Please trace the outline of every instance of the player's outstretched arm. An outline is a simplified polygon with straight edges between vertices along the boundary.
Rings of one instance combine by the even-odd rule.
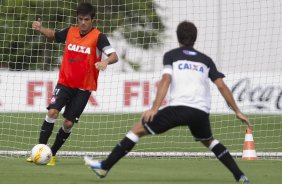
[[[55,32],[54,30],[43,27],[41,22],[40,17],[38,20],[33,22],[32,25],[32,29],[33,29],[38,32],[42,34],[49,40],[53,41],[55,38]]]
[[[219,78],[214,81],[214,82],[220,92],[226,101],[227,103],[232,109],[235,113],[237,118],[241,120],[244,123],[250,128],[251,128],[251,124],[248,119],[240,110],[235,101],[232,93],[228,87],[227,87],[222,78]]]

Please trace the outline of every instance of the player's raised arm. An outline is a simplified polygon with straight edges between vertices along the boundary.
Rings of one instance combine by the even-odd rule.
[[[38,32],[42,34],[48,39],[52,41],[55,39],[55,31],[51,29],[43,27],[41,21],[41,20],[39,17],[36,22],[35,20],[32,24],[32,29],[33,29]]]
[[[235,113],[237,118],[241,120],[244,123],[250,128],[251,128],[251,124],[248,119],[240,110],[235,101],[231,91],[230,90],[226,85],[223,80],[222,78],[219,78],[214,81],[214,82],[220,92],[226,101],[227,103],[232,109]]]

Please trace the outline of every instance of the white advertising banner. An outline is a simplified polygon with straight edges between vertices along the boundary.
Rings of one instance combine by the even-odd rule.
[[[101,72],[99,79],[98,88],[97,92],[93,92],[89,100],[89,102],[84,112],[89,113],[119,113],[142,112],[150,107],[155,97],[157,83],[161,76],[161,72],[149,73],[115,73],[107,74],[107,72]],[[46,108],[52,96],[52,93],[57,81],[58,72],[44,72],[40,71],[34,72],[15,72],[1,71],[0,76],[0,112],[46,112]],[[238,105],[244,113],[265,114],[282,114],[282,76],[278,73],[252,73],[251,72],[238,74],[226,74],[225,82],[231,90]],[[215,86],[211,83],[212,97],[212,109],[211,113],[229,113],[233,112],[228,107]],[[168,104],[167,101],[164,101],[164,106]]]

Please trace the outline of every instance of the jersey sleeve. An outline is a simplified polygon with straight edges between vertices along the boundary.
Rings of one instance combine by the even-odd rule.
[[[172,67],[173,59],[169,53],[170,52],[168,52],[164,54],[163,61],[163,69],[162,74],[168,74],[172,75],[173,68]]]
[[[107,38],[106,35],[105,35],[102,33],[101,32],[98,38],[97,48],[102,52],[106,54],[107,55],[112,54],[110,53],[116,52],[114,48],[112,48],[112,45],[111,47],[110,43]]]
[[[61,30],[55,31],[55,41],[58,43],[65,43],[69,28],[70,27],[66,28]]]
[[[219,78],[224,78],[225,76],[224,74],[218,71],[216,66],[214,62],[211,60],[210,59],[210,63],[209,78],[213,81],[214,81]]]

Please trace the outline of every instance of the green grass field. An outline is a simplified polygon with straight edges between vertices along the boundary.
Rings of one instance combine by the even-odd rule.
[[[20,157],[16,158],[10,155],[0,155],[0,183],[6,184],[53,183],[63,184],[90,183],[119,183],[132,184],[139,183],[154,184],[177,183],[210,184],[221,184],[235,183],[229,171],[215,159],[192,158],[166,159],[155,159],[127,158],[123,160],[112,170],[107,178],[102,180],[97,178],[95,174],[84,165],[82,158],[58,158],[59,160],[55,167],[39,166],[25,162],[25,157]],[[140,114],[84,114],[81,118],[80,122],[76,124],[71,136],[61,150],[64,151],[110,151],[116,144],[139,118]],[[46,114],[32,113],[0,113],[0,150],[20,151],[19,150],[29,151],[33,145],[37,144],[39,129]],[[183,151],[187,152],[200,151],[208,151],[200,143],[194,142],[190,133],[186,127],[179,127],[164,134],[156,136],[149,136],[142,139],[133,151]],[[257,152],[282,152],[282,116],[276,115],[250,115],[249,118],[253,125],[253,134]],[[241,152],[243,149],[245,130],[246,127],[232,115],[212,115],[211,118],[213,132],[214,136],[227,146],[231,152]],[[240,166],[246,173],[253,183],[258,184],[280,184],[282,180],[281,172],[282,166],[282,161],[275,160],[242,161],[241,159],[237,159]],[[52,143],[58,129],[61,125],[61,119],[56,124],[53,134],[49,142]]]
[[[134,123],[139,120],[141,114],[83,114],[80,121],[73,129],[72,134],[62,150],[69,151],[110,151],[115,144],[125,135]],[[43,113],[0,113],[0,150],[30,150],[33,145],[37,144],[40,127],[45,116]],[[194,142],[189,130],[185,127],[180,127],[157,136],[150,136],[143,138],[135,149],[135,151],[183,151],[187,152],[196,151],[207,151],[199,142]],[[272,151],[282,152],[282,115],[250,115],[249,118],[253,126],[253,135],[255,140],[256,150],[265,152]],[[211,115],[211,124],[214,136],[227,146],[230,151],[242,151],[244,140],[246,126],[237,120],[234,115]],[[62,121],[61,118],[56,124],[54,131],[50,139],[49,144],[53,143],[56,133],[61,125]]]
[[[82,159],[60,159],[56,166],[40,166],[30,163],[25,162],[24,158],[0,158],[0,173],[1,183],[6,184],[28,184],[32,183],[49,184],[91,184],[96,183],[111,184],[115,183],[126,184],[178,184],[182,183],[201,184],[229,184],[236,183],[229,171],[216,160],[196,159],[191,160],[183,159],[178,160],[174,159],[125,159],[123,160],[113,168],[107,177],[103,179],[98,179],[94,173],[84,165]],[[281,170],[282,166],[282,161],[276,161],[263,160],[253,161],[246,161],[238,160],[238,163],[248,176],[252,184],[280,184],[282,180]]]

